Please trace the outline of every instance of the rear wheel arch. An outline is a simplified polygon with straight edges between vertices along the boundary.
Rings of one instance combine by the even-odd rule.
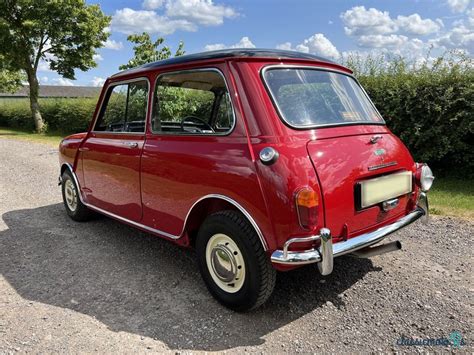
[[[214,194],[216,195],[208,195],[203,197],[193,204],[187,216],[184,227],[184,232],[188,235],[191,245],[194,245],[199,228],[207,217],[214,213],[227,210],[231,210],[239,212],[251,225],[255,230],[258,235],[264,251],[268,250],[268,246],[262,233],[256,222],[250,214],[236,201],[226,196]]]

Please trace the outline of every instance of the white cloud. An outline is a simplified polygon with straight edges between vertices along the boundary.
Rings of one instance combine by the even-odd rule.
[[[348,51],[340,53],[334,45],[322,34],[315,35],[294,46],[289,42],[279,43],[276,48],[287,50],[295,50],[317,54],[338,60],[343,60],[349,56],[355,55],[363,57],[370,55],[374,58],[387,58],[395,55],[404,57],[410,62],[416,65],[434,62],[436,56],[442,54],[445,49],[457,49],[466,53],[474,53],[474,8],[468,10],[464,18],[454,23],[449,31],[445,30],[445,25],[441,19],[422,18],[417,12],[406,16],[402,15],[392,18],[388,12],[373,8],[367,9],[363,6],[356,6],[340,14],[346,34],[354,38],[359,47],[364,48],[356,51]],[[414,36],[427,36],[428,39],[423,40]]]
[[[291,42],[285,42],[283,43],[279,44],[275,47],[278,49],[283,50],[292,50],[292,46]]]
[[[204,51],[220,50],[228,48],[254,48],[256,47],[249,38],[245,36],[240,39],[240,41],[235,44],[231,45],[226,45],[222,43],[213,44],[209,44],[204,47]]]
[[[46,76],[41,77],[39,79],[39,83],[42,84],[47,84],[49,80],[50,79]]]
[[[469,28],[463,25],[455,27],[438,38],[431,41],[436,47],[443,47],[449,49],[455,49],[464,50],[472,54],[474,53],[474,31],[473,27]]]
[[[396,19],[390,17],[389,12],[371,8],[367,10],[364,6],[356,6],[344,12],[340,16],[343,21],[346,34],[353,36],[359,36],[370,35],[368,36],[393,34],[400,31],[408,34],[421,35],[426,35],[434,33],[440,30],[444,25],[440,19],[433,20],[428,18],[422,19],[420,15],[416,13],[406,16],[399,15]]]
[[[222,24],[225,18],[232,18],[237,16],[239,14],[232,8],[227,6],[214,4],[212,0],[175,0],[166,2],[166,15],[169,17],[183,19],[193,23],[211,26]]]
[[[221,50],[224,49],[229,48],[231,47],[224,45],[226,44],[220,43],[216,43],[218,44],[209,44],[204,47],[204,50],[207,51]]]
[[[67,86],[73,86],[75,85],[71,80],[63,78],[57,78],[52,80],[52,85]]]
[[[385,49],[383,50],[387,53],[398,55],[402,56],[408,60],[414,63],[420,63],[429,59],[434,59],[425,57],[429,54],[430,48],[430,44],[427,43],[419,39],[416,38],[414,39],[407,40],[395,48]]]
[[[406,40],[402,39],[400,44],[395,47],[390,47],[370,48],[366,50],[358,50],[346,51],[342,53],[341,58],[346,59],[349,57],[357,57],[363,59],[369,56],[374,60],[375,59],[380,61],[380,65],[384,65],[389,63],[389,58],[396,56],[403,56],[407,61],[416,65],[420,65],[427,62],[431,63],[436,59],[428,56],[431,45],[417,38]]]
[[[393,34],[389,35],[382,35],[378,34],[376,35],[364,35],[359,37],[357,41],[359,45],[363,47],[378,48],[384,48],[397,47],[402,45],[408,41],[408,37],[401,35],[397,35]]]
[[[396,22],[396,23],[403,32],[411,34],[420,35],[427,35],[439,31],[443,25],[443,23],[439,18],[436,22],[430,19],[422,19],[419,14],[416,13],[408,16],[398,16]]]
[[[50,66],[49,62],[42,60],[40,60],[38,64],[38,68],[37,70],[41,72],[52,72],[51,68],[50,70]]]
[[[309,53],[333,59],[337,59],[340,57],[340,53],[330,40],[326,38],[322,33],[318,33],[302,41],[302,43],[298,44],[293,49],[291,42],[287,42],[280,44],[276,46],[277,49],[286,50],[294,50],[306,53]]]
[[[145,9],[150,10],[154,10],[160,8],[163,4],[163,0],[144,0],[142,4],[142,7]]]
[[[94,54],[93,56],[93,60],[96,62],[104,60],[103,59],[103,57],[99,54]]]
[[[171,34],[178,30],[191,31],[197,31],[198,25],[213,26],[221,25],[226,18],[233,18],[239,15],[238,12],[231,7],[214,3],[213,0],[146,0],[141,4],[145,10],[134,10],[130,8],[118,9],[112,17],[111,29],[127,34],[146,32],[153,34],[159,34],[166,35]],[[154,10],[161,10],[159,13]]]
[[[254,48],[256,47],[251,41],[249,38],[250,37],[242,37],[240,41],[234,45],[233,44],[233,48]]]
[[[102,87],[105,82],[106,79],[101,77],[97,77],[95,75],[91,81],[92,86],[97,87]]]
[[[389,50],[393,53],[398,53],[409,58],[419,58],[421,50],[425,51],[424,55],[430,51],[430,45],[434,46],[438,53],[447,49],[458,49],[468,52],[474,52],[473,38],[474,20],[474,10],[472,9],[466,12],[466,17],[453,22],[451,30],[447,31],[441,19],[422,18],[419,14],[415,13],[406,16],[402,15],[392,18],[388,12],[373,8],[367,9],[363,6],[356,6],[340,14],[346,34],[354,38],[356,42],[360,47],[384,50]],[[465,11],[469,3],[462,0],[449,0],[453,11]],[[430,36],[428,40],[423,41],[413,36]]]
[[[155,11],[139,10],[138,11],[128,8],[124,8],[116,11],[112,18],[111,27],[115,30],[127,34],[131,34],[141,32],[147,32],[151,34],[161,34],[166,35],[174,33],[176,30],[195,31],[198,27],[188,21],[183,19],[174,20],[167,17],[158,15]]]
[[[356,6],[344,12],[340,16],[345,26],[344,28],[347,35],[365,35],[386,34],[396,32],[398,28],[395,22],[390,17],[389,13],[385,11],[383,12],[374,8],[367,9],[363,6]]]
[[[299,51],[313,54],[334,59],[338,59],[340,57],[340,53],[330,40],[326,38],[323,34],[317,33],[305,40],[300,44],[295,47]]]
[[[471,28],[474,28],[474,7],[472,8],[467,12],[468,18],[468,23]]]
[[[109,39],[103,43],[104,48],[114,50],[121,50],[123,47],[123,43],[121,42]]]
[[[457,13],[461,13],[465,11],[469,5],[469,4],[471,0],[447,0],[447,3],[452,12]]]

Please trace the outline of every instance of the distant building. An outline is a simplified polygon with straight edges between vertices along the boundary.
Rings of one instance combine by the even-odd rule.
[[[40,85],[39,90],[39,98],[89,98],[98,96],[100,92],[101,88],[99,87],[77,86],[62,86],[44,85]],[[25,85],[16,92],[12,93],[0,93],[0,100],[5,99],[24,99],[29,97],[29,86]]]

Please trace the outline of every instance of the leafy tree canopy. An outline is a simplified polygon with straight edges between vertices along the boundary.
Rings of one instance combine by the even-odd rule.
[[[104,15],[98,5],[87,5],[84,0],[1,0],[0,5],[0,55],[5,58],[10,70],[15,71],[22,70],[26,73],[30,88],[30,104],[34,120],[38,131],[42,130],[44,125],[41,116],[38,103],[38,82],[36,73],[41,59],[49,64],[50,69],[66,78],[74,79],[75,69],[79,69],[84,71],[96,66],[94,59],[95,49],[102,46],[103,42],[108,38],[109,33],[104,30],[110,24],[110,17]]]
[[[0,92],[14,92],[20,88],[22,84],[22,81],[27,80],[23,72],[16,70],[9,70],[10,67],[7,62],[6,58],[0,55]]]
[[[1,70],[0,68],[0,92],[8,92],[12,93],[16,91],[20,88],[22,84],[22,80],[24,79],[24,75],[19,71]]]
[[[172,56],[171,49],[167,46],[159,47],[163,44],[164,38],[160,37],[153,43],[150,36],[146,31],[141,34],[135,34],[127,36],[127,40],[136,44],[133,48],[134,50],[134,57],[128,61],[128,63],[120,66],[119,69],[122,70],[133,68],[148,63],[166,59]],[[174,56],[180,56],[184,54],[184,44],[181,40]]]

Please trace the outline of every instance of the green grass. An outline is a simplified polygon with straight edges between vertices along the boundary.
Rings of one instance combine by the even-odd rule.
[[[447,215],[466,218],[470,219],[474,219],[474,180],[472,179],[451,178],[443,178],[435,179],[433,186],[428,195],[430,207],[430,213],[438,215]]]
[[[57,133],[53,133],[37,134],[33,132],[10,128],[6,128],[0,127],[0,138],[15,139],[33,142],[46,144],[58,147],[60,141],[64,136]]]
[[[474,179],[447,178],[436,178],[432,188],[428,195],[430,206],[430,212],[435,215],[445,215],[465,218],[474,219]],[[0,127],[0,138],[16,139],[46,144],[57,147],[63,136],[57,133],[38,134],[22,130]]]

